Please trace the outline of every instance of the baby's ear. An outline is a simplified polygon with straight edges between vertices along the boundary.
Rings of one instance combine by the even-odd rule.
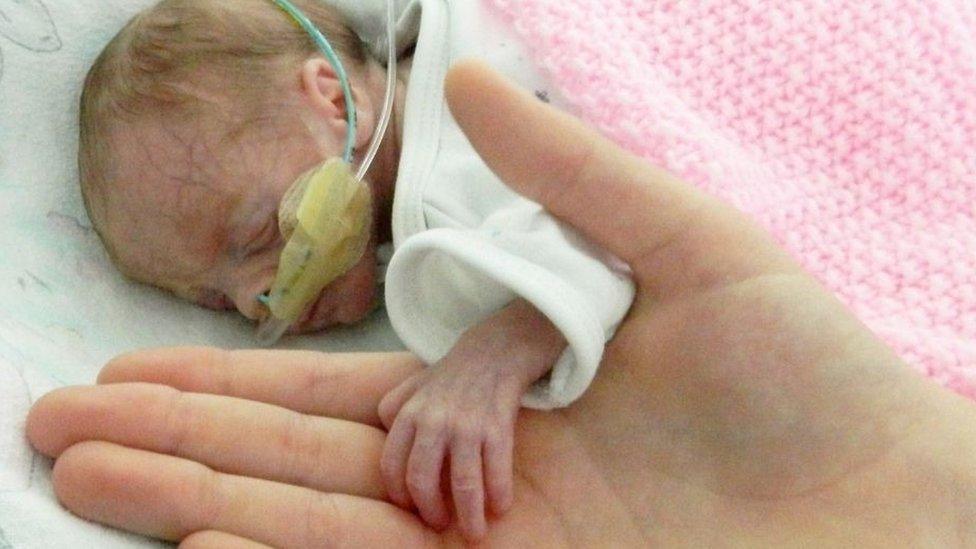
[[[300,74],[302,91],[308,103],[315,113],[328,123],[330,127],[340,133],[344,139],[347,126],[347,106],[341,83],[333,66],[325,58],[313,57],[304,62]],[[368,144],[375,126],[375,109],[366,88],[361,83],[350,81],[357,117],[357,136],[355,144],[357,148]]]
[[[304,62],[300,73],[302,91],[306,99],[316,114],[329,121],[346,122],[346,106],[341,84],[335,70],[326,60],[319,58],[310,58]]]

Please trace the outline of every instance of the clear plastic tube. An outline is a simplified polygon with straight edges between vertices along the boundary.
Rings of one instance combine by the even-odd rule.
[[[276,343],[287,331],[291,325],[290,321],[271,316],[260,322],[256,334],[256,339],[259,345],[263,347],[270,347]]]
[[[363,180],[377,154],[384,138],[392,117],[393,106],[395,99],[397,76],[396,14],[396,0],[387,0],[387,30],[388,52],[386,94],[381,116],[369,148],[357,173],[357,179]]]
[[[396,0],[387,0],[387,30],[388,52],[386,94],[382,111],[371,142],[357,173],[356,178],[362,181],[376,157],[391,122],[397,82],[396,9]],[[292,324],[291,320],[280,318],[270,315],[259,323],[256,338],[260,346],[269,347],[275,344],[287,331]],[[287,0],[279,3],[287,5]]]
[[[341,85],[345,100],[352,106],[352,91],[348,77],[339,57],[327,39],[309,18],[289,0],[271,0],[291,17],[312,39],[323,54],[334,68]],[[348,131],[343,158],[347,162],[351,162],[354,150],[357,121],[357,116],[355,108],[350,108],[347,113]]]

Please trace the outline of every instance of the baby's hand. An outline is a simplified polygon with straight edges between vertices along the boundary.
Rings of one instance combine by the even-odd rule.
[[[450,491],[460,531],[470,540],[478,540],[487,533],[486,507],[497,516],[506,512],[513,502],[513,452],[514,426],[522,393],[548,370],[566,343],[548,321],[524,302],[516,302],[491,319],[468,332],[442,361],[408,379],[384,398],[379,407],[379,415],[389,431],[381,463],[382,473],[390,498],[403,508],[415,505],[423,519],[435,528],[445,528],[451,522],[442,487],[444,465],[449,463]]]
[[[480,539],[486,531],[485,507],[487,502],[493,513],[504,513],[512,503],[513,481],[512,459],[515,416],[519,408],[521,384],[510,375],[504,375],[492,364],[456,361],[449,358],[409,379],[387,395],[380,406],[380,414],[389,431],[382,460],[382,472],[391,500],[405,508],[414,503],[424,520],[436,528],[444,528],[449,524],[450,516],[441,488],[442,468],[450,463],[450,489],[460,529],[467,538]]]

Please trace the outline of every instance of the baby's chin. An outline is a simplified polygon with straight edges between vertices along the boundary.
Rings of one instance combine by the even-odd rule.
[[[364,320],[377,308],[378,304],[376,297],[377,293],[375,287],[367,291],[344,295],[340,301],[334,302],[330,299],[320,299],[313,304],[302,318],[290,328],[289,333],[294,334],[307,334],[319,332],[338,326],[355,324]]]

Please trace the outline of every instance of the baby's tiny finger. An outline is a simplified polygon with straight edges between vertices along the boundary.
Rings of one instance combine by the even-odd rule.
[[[407,465],[415,434],[415,428],[413,422],[404,418],[395,422],[386,439],[380,464],[382,477],[390,500],[407,510],[411,507],[411,500],[405,480]]]
[[[404,403],[413,396],[423,379],[423,371],[409,378],[385,395],[378,406],[378,414],[382,423],[387,430],[391,428]]]
[[[411,497],[422,517],[432,527],[440,529],[446,528],[450,522],[450,517],[446,507],[441,486],[441,474],[446,452],[446,437],[444,429],[418,426],[417,432],[407,465],[406,484]]]
[[[485,514],[484,474],[481,451],[481,444],[479,440],[456,440],[452,447],[451,466],[451,484],[454,503],[460,530],[466,538],[476,541],[484,537],[487,527]]]
[[[496,436],[490,436],[486,442],[484,448],[485,470],[489,505],[492,512],[497,515],[501,515],[507,512],[513,504],[514,497],[513,476],[514,478],[513,457],[514,445],[512,432],[508,430]]]

